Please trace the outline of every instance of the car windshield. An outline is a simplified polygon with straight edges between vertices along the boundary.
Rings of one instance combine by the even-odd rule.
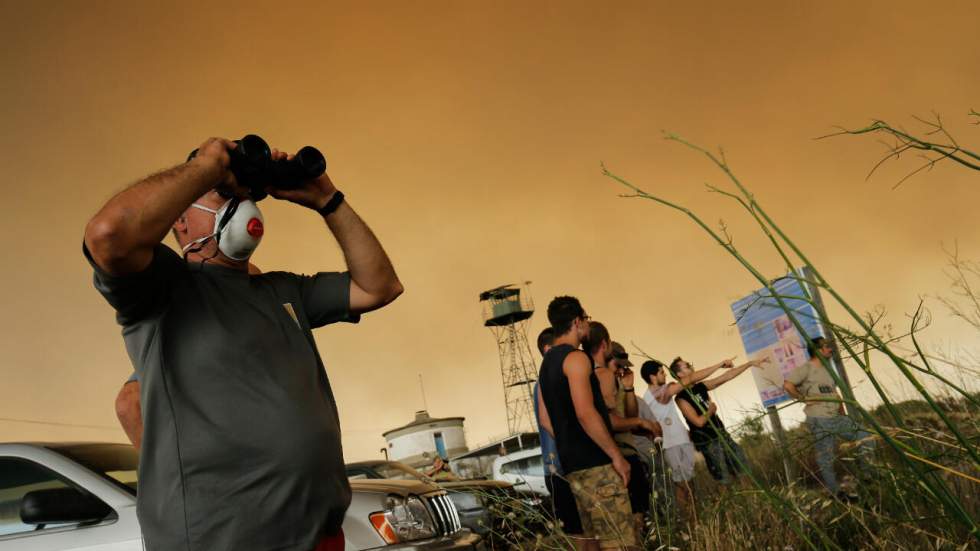
[[[73,460],[87,468],[103,476],[136,496],[138,483],[137,470],[139,462],[138,452],[131,445],[123,444],[77,444],[54,448],[55,451]]]
[[[389,479],[410,480],[425,480],[428,478],[418,471],[400,462],[389,462],[376,465],[374,469],[381,478]]]

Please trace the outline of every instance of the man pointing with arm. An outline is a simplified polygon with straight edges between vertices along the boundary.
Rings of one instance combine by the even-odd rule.
[[[309,277],[280,271],[249,275],[248,260],[264,234],[263,217],[229,169],[233,142],[215,137],[202,144],[195,159],[142,180],[113,197],[88,223],[83,249],[95,272],[95,286],[115,309],[129,355],[139,378],[143,425],[138,510],[146,548],[151,551],[232,549],[313,551],[319,545],[343,539],[339,531],[351,496],[345,473],[337,408],[311,330],[338,321],[357,322],[360,314],[382,307],[402,293],[402,287],[380,243],[325,174],[291,191],[268,190],[273,197],[310,209],[322,217],[345,256],[347,272],[321,272]],[[184,257],[160,243],[173,230]],[[303,237],[304,246],[326,246],[326,241]]]

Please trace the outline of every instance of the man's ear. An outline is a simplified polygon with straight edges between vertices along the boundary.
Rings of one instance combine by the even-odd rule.
[[[187,225],[186,216],[182,213],[175,221],[172,228],[176,236],[178,234],[183,234],[187,232]]]
[[[181,243],[181,235],[186,235],[187,231],[187,224],[186,217],[183,213],[174,223],[172,226],[172,234],[179,246]]]

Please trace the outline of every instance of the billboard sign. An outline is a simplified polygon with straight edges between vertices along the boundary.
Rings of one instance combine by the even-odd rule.
[[[732,309],[748,360],[768,358],[769,362],[752,371],[763,406],[768,407],[791,399],[782,388],[784,378],[792,369],[808,360],[806,342],[767,288],[754,292],[732,304]],[[803,327],[807,337],[812,338],[825,335],[816,309],[804,300],[805,295],[800,281],[794,277],[784,277],[773,282],[773,288]]]

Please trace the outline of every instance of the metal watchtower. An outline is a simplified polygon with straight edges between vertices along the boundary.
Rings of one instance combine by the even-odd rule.
[[[483,306],[484,325],[490,328],[497,341],[507,415],[508,429],[511,434],[537,430],[533,407],[533,386],[536,381],[537,370],[527,336],[527,322],[534,312],[533,302],[527,292],[523,298],[520,288],[512,284],[508,284],[480,293],[479,299]],[[525,292],[530,282],[525,282],[524,287]]]

